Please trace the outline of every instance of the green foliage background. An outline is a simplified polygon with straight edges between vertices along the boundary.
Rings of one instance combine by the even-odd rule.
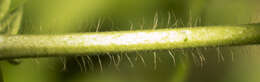
[[[144,29],[152,29],[154,22],[154,16],[158,13],[158,28],[169,28],[178,21],[180,27],[185,26],[189,26],[197,20],[202,21],[197,24],[201,26],[210,25],[222,25],[245,24],[254,22],[258,22],[258,6],[259,1],[255,0],[174,0],[103,0],[11,0],[11,4],[8,12],[12,12],[23,6],[23,17],[18,34],[60,34],[86,32],[95,32],[99,22],[102,21],[99,31],[108,31],[129,30],[132,24],[133,26],[133,30],[140,30],[142,25],[143,19],[145,20]],[[83,82],[87,81],[94,82],[149,82],[153,81],[156,82],[189,82],[193,81],[198,82],[231,82],[243,82],[247,81],[252,82],[258,82],[260,79],[256,77],[260,74],[258,70],[259,66],[258,55],[257,57],[259,46],[254,46],[221,47],[221,51],[225,57],[225,61],[218,63],[217,52],[216,48],[209,48],[208,50],[198,49],[208,58],[206,64],[201,67],[197,65],[185,55],[189,55],[193,52],[192,49],[184,49],[186,54],[181,53],[181,51],[176,51],[177,57],[177,63],[175,67],[172,62],[169,54],[165,51],[156,52],[163,62],[159,62],[157,70],[154,70],[153,64],[154,60],[152,56],[153,52],[149,52],[141,53],[147,63],[147,67],[143,65],[140,60],[133,62],[136,64],[132,69],[126,58],[124,58],[120,67],[120,72],[117,71],[113,64],[109,64],[109,57],[104,54],[95,54],[100,55],[103,64],[103,72],[98,72],[100,69],[98,62],[97,56],[92,56],[94,66],[89,66],[89,71],[81,72],[82,68],[77,62],[81,61],[81,57],[68,57],[29,59],[21,59],[22,63],[18,65],[11,64],[5,61],[1,61],[1,67],[3,79],[7,82]],[[229,51],[232,51],[236,56],[234,61],[229,60],[231,57]],[[172,19],[169,26],[167,22],[169,12],[171,13]],[[135,60],[136,53],[128,53],[132,60]],[[66,68],[67,69],[63,70],[64,58],[67,61]],[[0,4],[6,0],[0,0]],[[180,23],[181,20],[183,24]]]

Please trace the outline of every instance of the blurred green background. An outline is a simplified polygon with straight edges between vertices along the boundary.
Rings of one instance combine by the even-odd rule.
[[[204,48],[180,49],[176,49],[171,53],[175,53],[175,64],[168,52],[168,50],[135,52],[112,54],[93,54],[97,56],[75,57],[38,58],[36,59],[19,59],[22,63],[18,65],[11,64],[6,61],[1,61],[1,69],[4,82],[259,82],[260,78],[257,77],[260,75],[259,51],[260,47],[257,45],[249,45],[247,46],[243,46]],[[19,8],[23,7],[23,16],[18,34],[66,34],[71,33],[94,32],[129,30],[139,30],[157,28],[172,28],[192,26],[225,25],[234,25],[241,24],[256,23],[260,21],[258,13],[260,9],[258,5],[260,1],[256,0],[11,0],[9,12],[12,12]],[[121,64],[114,64],[118,62],[119,60]],[[156,58],[154,58],[154,53],[156,53]],[[144,58],[144,62],[140,59]],[[205,62],[203,59],[205,56]]]

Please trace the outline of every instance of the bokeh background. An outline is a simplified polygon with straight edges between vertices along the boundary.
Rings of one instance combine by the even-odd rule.
[[[17,65],[11,64],[6,61],[1,61],[1,69],[4,82],[259,82],[260,78],[258,78],[260,74],[259,52],[260,46],[258,45],[245,45],[243,46],[213,47],[209,48],[205,47],[201,48],[175,49],[171,51],[175,56],[175,63],[170,54],[169,50],[133,52],[113,54],[93,54],[93,56],[75,57],[36,58],[32,59],[18,59],[22,62]],[[151,29],[155,26],[157,29],[164,28],[175,28],[201,26],[218,25],[233,25],[253,23],[258,23],[260,20],[260,13],[259,0],[11,0],[10,11],[14,11],[18,8],[23,7],[23,17],[20,26],[19,34],[67,34],[72,33],[95,32],[130,30],[138,30]],[[155,52],[157,56],[156,60],[154,56]],[[120,61],[120,65],[114,63]],[[144,62],[140,59],[144,58]]]

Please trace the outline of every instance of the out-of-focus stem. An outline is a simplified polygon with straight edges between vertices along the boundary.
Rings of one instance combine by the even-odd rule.
[[[166,29],[151,30],[129,31],[122,31],[90,33],[69,34],[63,35],[0,35],[0,59],[16,58],[27,57],[32,57],[55,56],[81,56],[99,53],[120,52],[124,52],[140,50],[156,50],[178,48],[182,48],[203,47],[214,46],[237,45],[243,45],[260,43],[260,24],[250,24],[252,25],[228,26],[211,26],[186,28]]]

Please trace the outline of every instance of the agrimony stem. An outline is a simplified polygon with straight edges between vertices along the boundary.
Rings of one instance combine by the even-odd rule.
[[[178,48],[206,47],[209,46],[219,46],[238,45],[255,44],[260,43],[260,24],[249,24],[251,25],[229,26],[212,26],[184,28],[168,29],[149,30],[133,31],[124,31],[89,33],[70,34],[64,35],[0,35],[0,59],[18,58],[25,57],[33,57],[56,56],[79,56],[90,55],[94,53],[126,52],[130,51],[147,50],[156,50]]]

